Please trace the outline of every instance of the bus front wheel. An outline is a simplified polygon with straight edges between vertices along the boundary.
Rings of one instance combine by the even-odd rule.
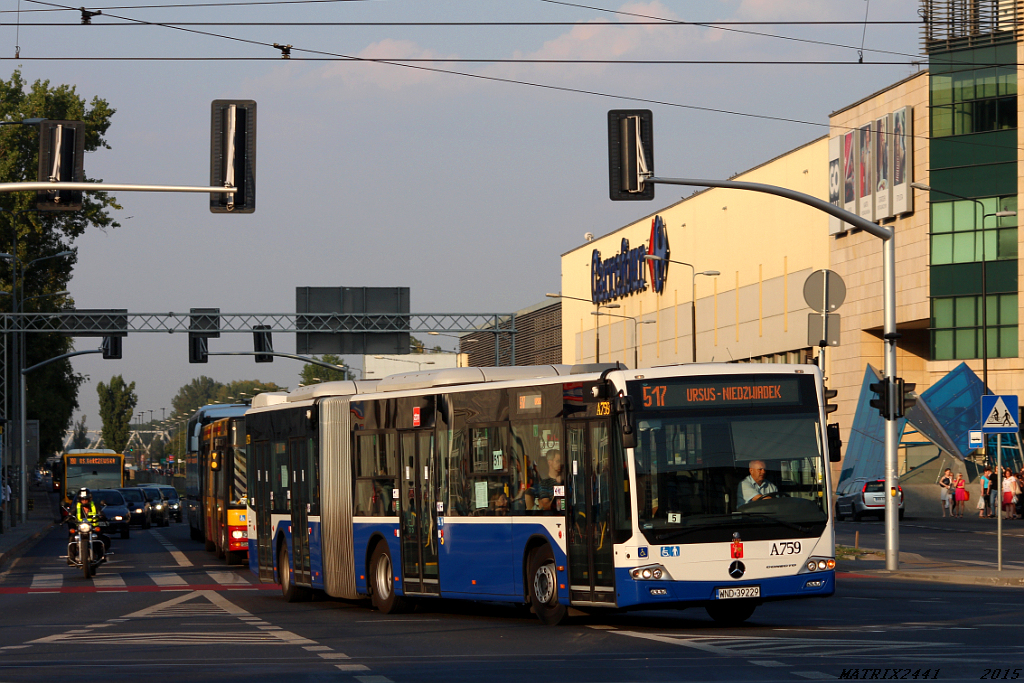
[[[531,552],[528,566],[529,589],[530,601],[534,612],[540,621],[546,625],[556,625],[563,620],[567,612],[566,606],[558,603],[556,567],[550,546],[546,545],[535,549]]]
[[[383,614],[399,613],[405,608],[405,602],[402,597],[396,595],[394,588],[394,570],[387,544],[381,540],[376,546],[371,556],[369,576],[371,580],[371,602]]]
[[[714,603],[707,606],[706,610],[709,616],[716,622],[726,625],[737,625],[745,621],[751,617],[757,605],[754,601],[744,600],[734,601],[730,600],[720,603]]]

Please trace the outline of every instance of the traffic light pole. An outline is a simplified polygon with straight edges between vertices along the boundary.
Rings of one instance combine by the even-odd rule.
[[[896,378],[896,343],[899,336],[896,330],[895,295],[895,246],[894,231],[879,225],[819,198],[786,188],[758,183],[699,179],[648,177],[640,184],[641,191],[645,183],[706,187],[752,191],[771,194],[802,203],[829,214],[882,240],[883,284],[883,341],[884,377],[891,384]],[[887,418],[885,428],[885,479],[887,492],[885,513],[886,523],[886,570],[895,571],[899,569],[899,529],[898,525],[899,491],[897,460],[897,420]]]
[[[169,192],[214,193],[220,194],[238,192],[236,187],[208,187],[153,185],[119,184],[109,183],[47,182],[32,181],[34,182],[0,183],[0,193],[26,191],[58,191],[63,190],[86,191],[110,191]]]

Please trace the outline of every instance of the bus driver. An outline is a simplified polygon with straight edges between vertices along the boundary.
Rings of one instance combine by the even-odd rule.
[[[772,483],[765,480],[766,469],[765,462],[761,460],[754,460],[749,463],[749,476],[740,482],[738,489],[739,506],[762,499],[771,498],[773,494],[777,493],[777,487]]]

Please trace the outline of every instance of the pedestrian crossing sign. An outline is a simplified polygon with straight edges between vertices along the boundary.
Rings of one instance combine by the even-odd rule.
[[[1004,396],[982,395],[981,400],[981,428],[984,433],[1015,433],[1019,432],[1018,421],[1018,396]]]

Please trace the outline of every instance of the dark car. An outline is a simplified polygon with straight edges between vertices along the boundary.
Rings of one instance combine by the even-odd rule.
[[[160,490],[167,502],[170,516],[177,522],[182,522],[182,504],[177,490],[170,486],[163,485],[155,487]]]
[[[883,519],[885,514],[885,480],[858,478],[842,484],[837,492],[835,512],[836,519],[841,521],[848,515],[858,522],[864,515],[875,515]],[[899,498],[898,511],[898,518],[902,520],[904,516],[904,503],[902,487],[898,487]]]
[[[105,532],[108,536],[118,532],[123,540],[129,538],[130,532],[129,528],[131,516],[127,503],[123,496],[118,490],[108,489],[97,489],[92,492],[94,502],[100,510],[106,521],[107,526]]]
[[[131,514],[130,524],[141,526],[144,530],[150,528],[152,521],[152,511],[150,503],[141,489],[132,487],[133,488],[123,488],[117,489],[123,496],[128,504],[128,508]]]
[[[170,511],[168,503],[158,487],[152,486],[142,486],[140,487],[150,504],[152,509],[152,518],[153,522],[162,527],[170,526]]]

